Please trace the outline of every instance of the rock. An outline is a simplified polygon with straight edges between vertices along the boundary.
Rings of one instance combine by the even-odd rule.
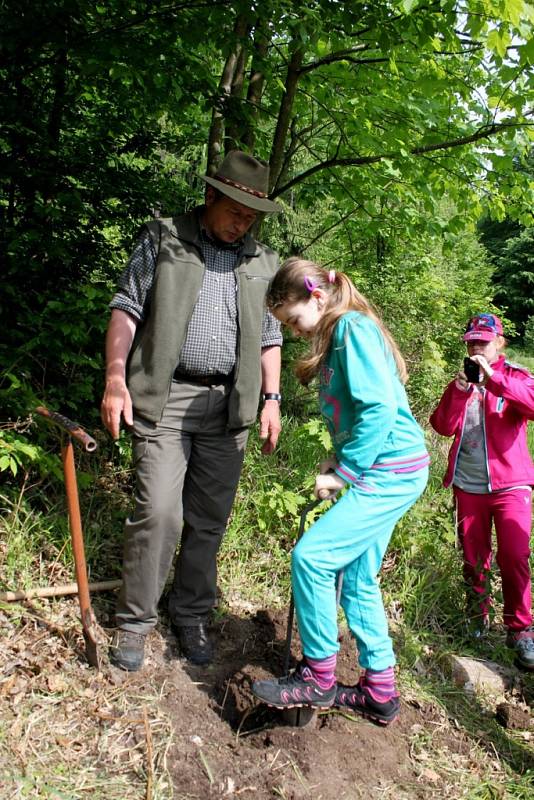
[[[479,691],[493,696],[504,694],[505,690],[511,688],[515,682],[515,671],[504,667],[492,661],[472,659],[455,655],[449,655],[449,666],[452,678],[455,684],[463,688],[467,691],[475,692]]]
[[[526,730],[531,727],[532,723],[531,716],[529,710],[518,706],[507,703],[500,703],[496,709],[496,717],[499,723],[505,728],[517,730]]]

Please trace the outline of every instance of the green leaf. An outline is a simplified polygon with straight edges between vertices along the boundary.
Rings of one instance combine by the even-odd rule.
[[[496,29],[492,29],[487,36],[487,47],[497,53],[502,58],[504,58],[506,54],[509,38],[506,34],[502,34]]]
[[[504,0],[504,9],[506,17],[509,20],[516,26],[520,24],[523,14],[524,4],[523,0]]]
[[[418,3],[418,0],[402,0],[400,4],[400,8],[406,14],[410,14],[413,9],[417,7]]]

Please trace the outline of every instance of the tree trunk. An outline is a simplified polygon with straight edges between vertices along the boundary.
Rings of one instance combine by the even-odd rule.
[[[265,75],[263,69],[263,63],[267,55],[269,41],[265,19],[261,18],[257,21],[254,38],[253,50],[254,54],[251,69],[248,86],[246,102],[247,102],[248,118],[246,129],[241,138],[242,145],[252,152],[255,144],[256,129],[259,113],[259,108],[265,83]]]
[[[242,100],[245,68],[248,57],[248,52],[245,46],[242,46],[236,63],[230,96],[230,106],[228,110],[226,129],[225,146],[225,151],[226,155],[231,149],[242,147],[241,139],[244,126],[244,115],[242,109]],[[248,37],[251,28],[247,28],[246,32]]]
[[[223,151],[225,128],[225,117],[228,98],[230,97],[236,69],[243,47],[243,41],[247,28],[247,23],[245,17],[241,16],[236,21],[233,32],[236,43],[234,50],[228,56],[220,79],[217,96],[214,100],[214,104],[208,142],[207,174],[211,176],[215,174],[219,165]]]
[[[285,91],[282,97],[270,158],[270,193],[276,188],[283,164],[285,144],[290,123],[293,105],[297,89],[304,52],[302,46],[293,41],[293,50],[288,67],[285,84]]]

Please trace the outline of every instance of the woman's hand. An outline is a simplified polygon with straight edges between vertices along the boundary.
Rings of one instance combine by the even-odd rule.
[[[315,481],[314,494],[316,498],[325,500],[326,499],[334,499],[336,495],[345,485],[345,481],[334,472],[331,471],[327,473],[317,475]]]

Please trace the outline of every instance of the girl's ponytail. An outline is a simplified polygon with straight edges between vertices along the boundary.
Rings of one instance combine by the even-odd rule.
[[[395,360],[399,376],[403,383],[408,379],[404,360],[392,336],[369,301],[357,289],[344,273],[332,270],[326,271],[313,262],[294,257],[285,262],[275,276],[271,284],[267,299],[267,304],[271,311],[282,305],[307,301],[314,288],[321,288],[327,296],[327,303],[325,311],[313,335],[310,351],[296,363],[295,372],[300,382],[306,385],[314,378],[327,354],[335,327],[340,317],[349,311],[355,310],[373,319],[382,332],[386,345],[391,351]]]

